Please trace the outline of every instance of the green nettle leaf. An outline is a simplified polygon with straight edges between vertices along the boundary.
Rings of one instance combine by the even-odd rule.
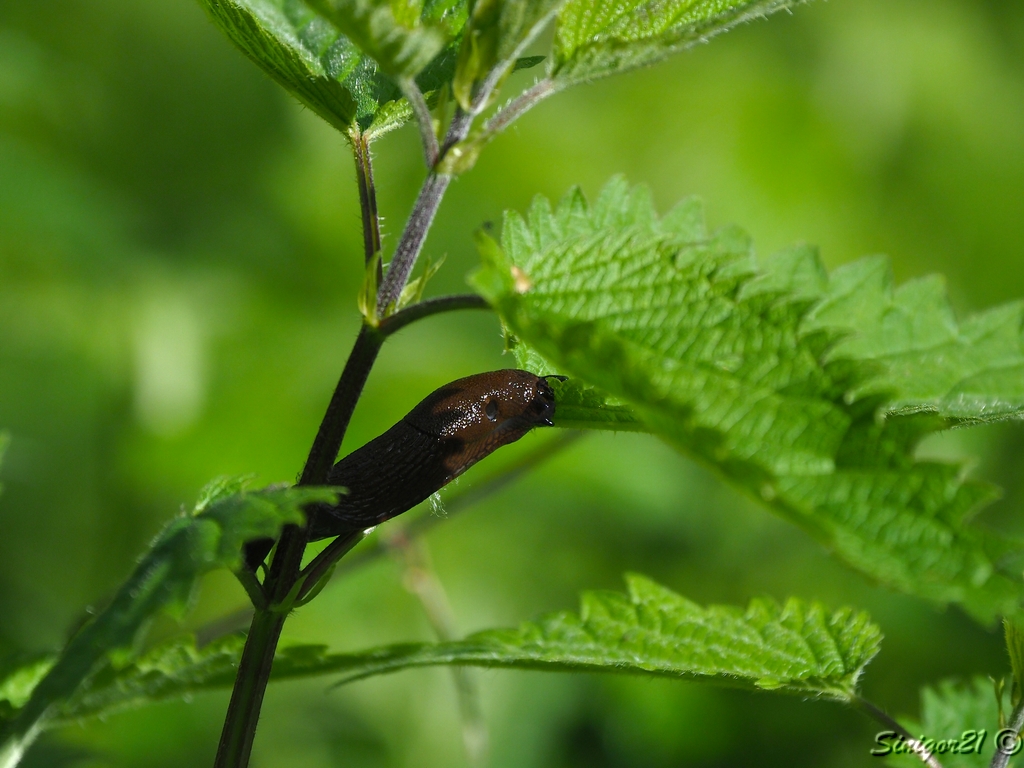
[[[416,77],[455,39],[464,24],[467,12],[465,2],[446,0],[425,5],[415,0],[309,0],[308,5],[325,18],[375,61],[383,72],[398,80]]]
[[[71,698],[61,706],[52,723],[56,725],[67,723],[157,701],[176,698],[201,691],[230,688],[237,674],[239,661],[246,639],[243,632],[221,638],[198,649],[193,636],[187,635],[159,645],[124,667],[108,667],[102,670]],[[289,654],[285,648],[275,658],[275,667]]]
[[[641,576],[627,576],[628,593],[602,592],[584,593],[580,615],[562,612],[514,629],[481,631],[460,641],[395,645],[355,654],[336,654],[319,645],[283,645],[274,659],[274,680],[342,674],[342,683],[414,667],[449,664],[559,671],[588,671],[644,674],[701,680],[726,685],[820,696],[847,702],[855,695],[858,678],[879,649],[881,632],[864,613],[845,608],[831,613],[820,606],[791,599],[781,606],[769,600],[753,600],[746,610],[725,606],[701,607]],[[229,636],[197,649],[193,637],[180,638],[157,647],[126,666],[105,668],[53,713],[50,726],[162,699],[231,686],[244,642],[243,634]]]
[[[549,74],[556,83],[565,86],[650,64],[707,39],[736,25],[798,4],[802,0],[628,0],[612,3],[601,0],[567,0],[558,15],[553,56]]]
[[[487,630],[453,642],[395,646],[361,654],[331,656],[330,666],[344,674],[343,682],[415,666],[450,664],[560,671],[600,671],[690,678],[727,685],[821,696],[847,702],[855,695],[858,678],[878,650],[882,634],[865,613],[846,608],[830,613],[818,604],[808,604],[792,598],[781,606],[769,600],[753,600],[746,610],[727,606],[702,607],[639,575],[627,576],[628,594],[595,591],[583,595],[580,615],[561,613],[509,630]]]
[[[929,432],[955,424],[1022,416],[1024,403],[1021,381],[1011,375],[1024,360],[1020,304],[996,309],[957,325],[932,280],[914,281],[894,291],[880,260],[858,262],[827,276],[812,248],[794,248],[756,264],[747,235],[732,227],[708,234],[699,202],[689,199],[659,220],[646,191],[615,180],[592,207],[574,190],[555,209],[538,197],[527,220],[512,212],[506,216],[501,246],[481,235],[483,267],[472,281],[501,314],[520,362],[538,373],[566,373],[581,383],[557,388],[559,425],[622,428],[625,406],[647,428],[716,469],[777,512],[808,530],[849,564],[886,585],[942,603],[958,603],[982,622],[1020,610],[1021,576],[1000,568],[1011,546],[964,522],[995,494],[990,486],[965,479],[961,466],[914,460],[915,445]],[[614,398],[609,416],[601,417],[601,398]]]
[[[242,568],[242,547],[245,542],[264,537],[276,537],[285,524],[301,524],[305,518],[301,508],[310,502],[336,502],[337,491],[329,488],[272,488],[248,492],[231,488],[233,484],[219,479],[201,493],[198,508],[175,519],[161,532],[106,609],[85,626],[73,638],[33,690],[30,697],[0,733],[0,766],[12,765],[46,720],[105,662],[122,663],[120,651],[131,646],[141,628],[160,611],[179,616],[186,609],[199,576],[213,569],[223,567],[235,570]]]
[[[958,423],[983,423],[1024,416],[1024,340],[1021,333],[1024,320],[1024,302],[1013,302],[970,317],[958,324],[950,305],[941,276],[932,276],[913,280],[895,290],[888,260],[875,256],[837,269],[822,289],[805,328],[851,332],[829,352],[829,360],[876,364],[874,376],[869,373],[847,395],[854,400],[877,394],[886,398],[885,409],[891,413],[931,412]],[[803,271],[820,270],[820,263],[809,254],[798,251],[778,256],[779,266]]]
[[[995,737],[999,729],[999,704],[991,679],[976,677],[971,682],[944,681],[934,688],[923,688],[921,695],[921,723],[900,719],[912,735],[933,752],[945,768],[983,768],[989,765],[995,751]],[[881,739],[873,749],[880,753],[888,752],[886,764],[920,768],[922,761],[898,738]]]
[[[302,19],[286,12],[284,2],[272,0],[199,0],[212,18],[238,48],[275,80],[321,117],[344,133],[349,130],[359,111],[356,95],[345,84],[359,66],[361,57],[351,44],[322,24],[316,24],[314,19]],[[328,53],[335,44],[338,50]],[[317,45],[326,41],[326,46]]]

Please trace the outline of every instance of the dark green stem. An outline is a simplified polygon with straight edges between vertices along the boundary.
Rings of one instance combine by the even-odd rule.
[[[1017,739],[1024,726],[1024,695],[1017,704],[1013,710],[1006,730],[1018,734]],[[1010,745],[1001,745],[997,740],[995,754],[990,764],[990,768],[1006,768],[1011,758],[1015,752],[1009,748],[1005,750],[1000,747]]]
[[[382,341],[413,322],[439,313],[467,309],[486,309],[490,308],[484,299],[474,294],[466,294],[441,297],[417,303],[398,312],[382,321],[376,330]],[[359,531],[346,536],[339,537],[320,553],[302,572],[304,583],[298,594],[301,601],[325,576],[340,558],[349,552],[363,537],[363,533]]]
[[[248,764],[263,699],[284,621],[300,589],[306,585],[297,586],[308,534],[305,527],[285,526],[263,587],[268,607],[256,610],[242,655],[222,733],[214,768],[245,768]],[[449,307],[442,302],[430,310],[415,312],[381,330],[365,323],[361,328],[320,426],[299,480],[299,485],[326,485],[357,402],[385,338],[413,320],[450,308],[463,308],[461,299]],[[378,312],[384,312],[396,302],[406,284],[451,177],[430,171],[378,292]],[[354,142],[364,230],[364,244],[368,260],[379,251],[380,238],[368,144],[360,139]],[[468,133],[472,117],[456,112],[439,155],[443,154]],[[480,305],[474,296],[474,306]]]
[[[221,737],[214,768],[245,768],[248,764],[262,703],[283,625],[290,607],[286,602],[292,596],[307,541],[306,528],[288,525],[282,534],[263,590],[267,597],[268,607],[256,610],[241,658]],[[321,424],[300,479],[299,485],[322,485],[326,483],[360,394],[385,337],[365,324],[360,331]]]
[[[359,134],[352,142],[359,191],[364,244],[364,257],[367,265],[373,258],[381,249],[381,239],[377,203],[369,143],[363,134]],[[382,268],[378,263],[378,284],[382,276]]]
[[[338,537],[312,560],[302,573],[304,582],[298,596],[298,600],[303,601],[317,585],[326,577],[337,561],[354,548],[364,537],[363,531],[358,531]]]
[[[255,573],[245,568],[234,573],[236,577],[245,590],[255,608],[261,609],[266,607],[266,595]]]
[[[326,484],[357,402],[384,340],[385,336],[375,329],[363,324],[358,335],[313,444],[298,485],[321,485]]]
[[[214,768],[234,768],[248,765],[257,724],[276,649],[286,617],[285,613],[275,613],[265,609],[257,611],[253,617],[246,643],[239,665],[215,761]]]
[[[257,608],[243,652],[224,726],[214,768],[242,768],[248,764],[261,706],[281,631],[289,606],[284,603],[290,598],[302,599],[338,560],[357,543],[362,534],[335,540],[303,575],[304,582],[297,595],[293,595],[307,541],[307,529],[297,526],[287,526],[281,536],[263,591],[267,597],[267,607]],[[379,328],[363,325],[329,404],[299,481],[299,485],[326,485],[352,415],[373,364],[385,339],[415,320],[445,311],[470,308],[487,308],[486,303],[476,295],[442,297],[414,305],[388,318]]]
[[[480,296],[473,294],[461,294],[440,297],[419,302],[405,308],[381,321],[378,331],[386,337],[395,333],[413,322],[429,316],[445,312],[467,309],[490,309],[490,305]]]

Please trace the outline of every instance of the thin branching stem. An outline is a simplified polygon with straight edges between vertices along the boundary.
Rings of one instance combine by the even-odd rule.
[[[444,140],[437,152],[435,162],[423,185],[408,219],[387,273],[381,282],[377,298],[378,315],[383,318],[397,301],[410,276],[442,199],[453,177],[449,174],[436,171],[448,153],[467,137],[477,112],[468,112],[457,109],[452,119]],[[551,80],[544,80],[525,92],[504,110],[508,112],[503,118],[500,113],[493,118],[495,131],[501,130],[556,90]],[[475,109],[481,109],[499,80],[488,80],[482,87],[475,100]],[[426,115],[429,124],[429,110]]]
[[[234,573],[236,577],[248,595],[254,607],[259,608],[265,608],[267,603],[266,596],[262,586],[253,571],[244,568]]]
[[[403,584],[419,601],[428,620],[438,639],[443,642],[457,640],[459,636],[456,617],[445,589],[432,564],[427,546],[421,538],[409,538],[404,531],[399,530],[396,534],[387,537],[389,550],[398,557],[404,566]],[[484,763],[489,741],[488,731],[482,708],[476,670],[460,666],[452,666],[451,671],[458,700],[464,745],[469,763],[475,767]]]
[[[419,128],[424,155],[425,162],[428,169],[433,169],[439,157],[439,146],[429,108],[422,92],[414,80],[410,78],[402,81],[400,85],[402,92],[409,104]]]
[[[942,768],[941,764],[937,759],[925,746],[897,721],[876,705],[861,697],[856,697],[852,703],[865,714],[891,730],[902,736],[910,750],[929,768]]]
[[[381,241],[380,224],[369,142],[365,134],[361,133],[352,138],[352,143],[359,193],[363,234],[365,262],[368,264],[381,249]],[[378,283],[380,279],[380,268],[378,264]]]
[[[337,537],[308,564],[301,574],[304,582],[298,596],[299,601],[304,600],[328,574],[338,560],[343,557],[357,545],[367,534],[363,531],[354,531]]]
[[[245,768],[248,764],[263,699],[284,621],[293,600],[301,600],[300,592],[311,590],[357,539],[328,547],[332,552],[317,565],[317,573],[307,572],[300,578],[300,568],[308,537],[306,527],[286,526],[279,541],[263,589],[268,603],[255,611],[240,662],[216,758],[214,768]],[[371,368],[387,335],[421,317],[441,311],[479,306],[479,301],[460,299],[437,302],[425,309],[416,310],[392,322],[383,332],[371,323],[363,323],[316,436],[300,478],[299,485],[325,485]],[[378,318],[385,319],[407,283],[452,175],[434,170],[445,154],[467,137],[474,116],[457,109],[444,140],[430,164],[430,150],[424,138],[430,170],[408,220],[387,273],[380,282],[377,300]],[[379,227],[368,145],[357,140],[356,157],[367,259],[379,252]],[[429,112],[423,102],[417,117],[429,124]]]
[[[1009,731],[1018,736],[1014,741],[1015,748],[1019,743],[1020,733],[1024,726],[1024,695],[1017,704],[1012,711],[1008,725],[1001,733]],[[1002,739],[997,740],[995,753],[990,764],[990,768],[1006,768],[1015,751],[1010,749],[1008,744],[1002,744]],[[1004,751],[1003,746],[1009,747]]]
[[[552,80],[545,78],[530,88],[524,91],[502,108],[485,123],[482,130],[481,139],[486,141],[504,130],[513,122],[539,103],[556,92],[556,87]]]
[[[553,4],[545,16],[535,20],[532,26],[521,38],[516,46],[502,62],[492,68],[483,81],[479,83],[473,97],[473,102],[471,111],[474,116],[479,115],[489,104],[492,96],[513,68],[517,59],[522,56],[535,38],[550,22],[557,12],[557,4]]]
[[[379,324],[378,331],[385,336],[390,336],[413,322],[432,315],[452,311],[468,309],[490,309],[490,305],[481,297],[475,294],[457,294],[430,299],[413,304],[386,318]]]

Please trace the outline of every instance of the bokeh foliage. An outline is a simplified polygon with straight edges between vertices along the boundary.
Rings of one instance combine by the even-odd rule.
[[[82,604],[97,603],[124,578],[145,542],[210,476],[255,471],[267,482],[295,477],[358,319],[353,300],[362,269],[351,160],[336,133],[302,110],[225,43],[195,4],[109,2],[5,5],[0,18],[0,422],[12,432],[0,502],[0,649],[8,657],[52,648],[76,624]],[[1024,17],[1015,3],[834,1],[742,29],[657,68],[573,91],[541,107],[492,146],[448,198],[427,251],[449,257],[432,290],[458,289],[475,259],[470,232],[508,207],[524,210],[536,191],[555,198],[575,182],[592,194],[615,172],[650,184],[662,209],[694,191],[705,197],[713,224],[737,220],[753,233],[763,254],[802,238],[817,243],[832,266],[881,250],[892,256],[898,278],[943,271],[959,309],[979,309],[1024,295],[1022,236]],[[888,634],[867,691],[896,710],[916,711],[918,686],[949,674],[1004,671],[1000,639],[947,612],[874,588],[832,562],[807,537],[773,520],[649,437],[593,437],[549,469],[436,531],[429,543],[465,631],[571,606],[581,588],[617,587],[622,570],[641,570],[698,601],[743,604],[756,593],[867,607]],[[767,764],[864,764],[872,727],[838,709],[697,688],[693,684],[495,673],[484,679],[494,765],[667,765],[720,762]],[[273,689],[258,747],[261,765],[439,765],[462,760],[450,680],[424,671],[366,683],[323,697],[321,684]],[[507,365],[493,318],[441,320],[407,332],[383,357],[350,437],[353,446],[377,433],[434,386],[469,372]],[[225,698],[215,695],[62,730],[40,746],[36,764],[176,765],[208,762]],[[289,627],[294,637],[347,650],[429,634],[394,565],[380,564],[337,584]],[[997,481],[1008,493],[981,522],[1011,527],[1021,510],[1019,428],[940,435],[921,449],[933,456],[981,455],[977,475]],[[381,206],[391,222],[401,222],[421,172],[416,137],[406,129],[377,145]],[[195,623],[230,610],[245,599],[236,585],[218,577],[207,585]],[[515,449],[464,478],[466,485],[515,456]],[[725,737],[743,722],[744,743]]]

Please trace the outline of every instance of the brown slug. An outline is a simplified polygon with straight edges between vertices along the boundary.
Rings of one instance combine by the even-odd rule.
[[[534,427],[553,424],[555,406],[553,390],[545,379],[523,370],[507,369],[470,376],[450,383],[430,394],[389,430],[335,464],[328,483],[349,489],[336,506],[317,508],[311,516],[309,537],[311,541],[379,524],[412,508],[501,446],[516,441]]]
[[[374,526],[414,507],[501,446],[516,441],[537,425],[552,426],[555,409],[554,394],[546,379],[523,370],[507,369],[473,375],[450,383],[431,393],[389,430],[334,464],[328,483],[348,489],[335,506],[318,505],[309,509],[309,541],[314,541]],[[270,551],[274,541],[267,539],[246,544],[246,561],[254,569]]]

